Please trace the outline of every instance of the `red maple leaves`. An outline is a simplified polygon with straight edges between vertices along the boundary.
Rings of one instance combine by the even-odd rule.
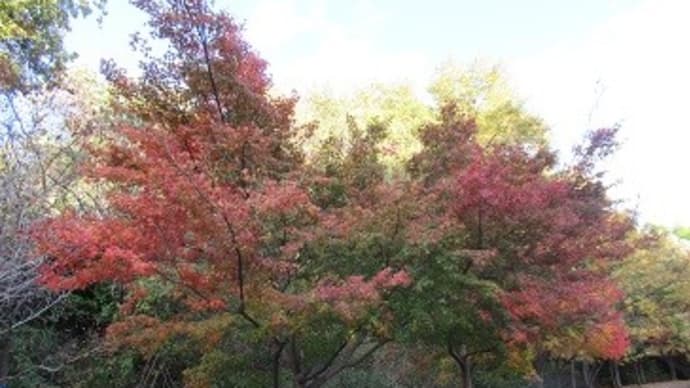
[[[227,15],[210,13],[204,2],[174,2],[160,9],[154,2],[141,1],[136,4],[151,14],[155,37],[168,39],[173,49],[162,62],[151,58],[140,81],[131,81],[112,67],[105,69],[118,90],[118,110],[144,125],[121,127],[89,147],[91,158],[83,168],[86,178],[103,189],[104,211],[85,214],[69,211],[38,224],[34,232],[38,250],[52,259],[43,269],[43,282],[53,289],[75,289],[110,280],[129,287],[132,301],[125,301],[123,312],[135,314],[137,301],[145,296],[140,279],[153,279],[173,289],[173,298],[187,308],[191,315],[178,314],[177,320],[193,319],[199,311],[236,313],[254,325],[270,320],[275,311],[290,310],[293,315],[315,302],[334,305],[334,309],[351,320],[359,307],[375,305],[385,291],[411,283],[405,272],[383,268],[369,280],[357,275],[341,278],[326,273],[290,289],[301,268],[299,253],[308,242],[328,231],[326,211],[313,203],[303,176],[304,170],[300,153],[290,139],[296,132],[292,122],[294,99],[277,99],[266,94],[270,83],[265,64],[243,41],[239,29]]]
[[[209,13],[203,1],[175,2],[160,9],[155,2],[142,0],[135,3],[151,14],[155,37],[168,39],[173,49],[164,60],[149,62],[140,81],[132,81],[111,67],[106,70],[117,91],[118,112],[137,125],[123,126],[89,147],[91,158],[82,171],[103,192],[104,210],[85,214],[68,210],[35,226],[36,248],[50,259],[43,269],[44,284],[57,290],[82,288],[110,280],[128,286],[129,296],[121,312],[148,329],[159,324],[171,333],[190,329],[178,322],[197,322],[201,313],[235,314],[257,328],[265,325],[275,331],[275,343],[286,344],[280,336],[290,329],[289,319],[309,319],[308,314],[327,309],[350,324],[381,303],[391,290],[413,283],[407,271],[389,267],[390,257],[375,269],[340,276],[312,269],[300,256],[313,241],[354,240],[367,233],[383,235],[398,244],[420,244],[452,239],[452,250],[468,262],[457,270],[497,284],[500,301],[511,322],[504,330],[512,343],[543,343],[562,334],[564,327],[578,331],[592,357],[615,359],[623,356],[628,344],[626,330],[615,306],[622,296],[601,268],[629,252],[625,237],[631,222],[614,211],[594,170],[596,160],[612,152],[614,130],[594,131],[588,144],[577,149],[575,166],[557,170],[555,154],[546,149],[499,143],[483,147],[475,140],[475,124],[450,106],[442,111],[440,123],[429,124],[420,134],[426,148],[410,162],[411,179],[402,182],[385,180],[375,167],[364,163],[376,147],[352,147],[365,154],[351,160],[351,175],[319,174],[317,169],[307,167],[294,141],[293,100],[269,97],[266,65],[242,39],[239,29],[228,16]],[[172,289],[170,297],[181,304],[172,326],[137,313],[137,303],[147,296],[143,279],[156,281]],[[349,184],[339,193],[350,201],[328,198],[320,202],[314,192],[339,184]],[[493,321],[492,314],[481,309],[477,314],[487,325]],[[125,333],[120,323],[110,333]],[[406,258],[397,258],[401,268]],[[387,256],[385,246],[378,253]]]

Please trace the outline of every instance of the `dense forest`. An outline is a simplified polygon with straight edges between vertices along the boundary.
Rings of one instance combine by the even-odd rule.
[[[566,161],[551,147],[547,125],[524,107],[497,66],[443,64],[428,91],[434,100],[426,102],[404,84],[375,84],[344,98],[325,91],[304,96],[275,94],[267,64],[244,38],[242,28],[229,14],[202,0],[132,0],[148,16],[148,30],[132,37],[132,50],[142,57],[140,70],[134,76],[118,65],[118,58],[102,62],[102,76],[75,68],[62,41],[74,18],[103,16],[104,3],[72,0],[3,0],[0,7],[0,387],[564,387],[616,387],[690,378],[690,232],[639,224],[634,213],[609,196],[603,162],[616,151],[618,126],[591,129]]]

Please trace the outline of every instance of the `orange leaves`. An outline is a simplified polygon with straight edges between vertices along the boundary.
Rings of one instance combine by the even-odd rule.
[[[142,242],[138,236],[133,234],[121,223],[114,220],[108,221],[91,218],[78,219],[76,215],[68,213],[61,217],[37,224],[32,232],[38,252],[51,258],[43,268],[43,281],[51,288],[58,290],[83,288],[106,279],[127,282],[138,276],[149,276],[155,271],[155,265],[149,262],[144,255],[132,247]]]
[[[115,348],[127,347],[131,347],[143,352],[145,356],[149,357],[157,352],[158,349],[165,344],[172,334],[178,331],[181,325],[178,323],[172,323],[166,324],[153,317],[141,315],[130,316],[126,321],[112,323],[107,330],[107,336],[109,340],[109,345]]]
[[[523,280],[521,290],[507,293],[502,296],[503,304],[516,322],[510,336],[512,342],[521,343],[543,341],[546,348],[557,356],[571,357],[581,353],[590,358],[617,359],[624,355],[629,345],[628,334],[620,313],[616,312],[616,303],[622,299],[622,294],[613,283],[604,278],[593,278],[586,279],[570,279],[564,278],[556,279],[552,282],[534,279]]]
[[[313,299],[330,304],[334,311],[347,321],[354,321],[364,312],[371,307],[377,305],[384,293],[398,287],[408,287],[412,282],[407,272],[402,270],[396,272],[389,268],[385,268],[368,280],[361,276],[351,276],[342,281],[330,280],[324,280],[313,290]]]
[[[133,315],[120,322],[116,322],[108,327],[107,332],[108,345],[116,349],[126,347],[134,348],[141,352],[147,357],[153,356],[172,336],[184,335],[199,342],[205,349],[210,350],[214,348],[234,322],[230,314],[221,313],[207,319],[185,322],[181,320],[173,320],[165,322],[146,315]]]
[[[270,181],[265,182],[259,193],[252,198],[252,202],[259,213],[272,216],[279,215],[291,216],[301,210],[313,214],[317,211],[316,207],[312,204],[306,192],[295,183],[291,182],[279,183],[270,179]]]
[[[629,336],[621,315],[617,314],[608,321],[595,326],[585,335],[585,350],[594,356],[600,358],[614,360],[620,360],[626,353],[630,345],[630,341]]]
[[[353,300],[374,301],[379,299],[381,291],[389,290],[398,287],[408,287],[411,283],[411,279],[407,273],[403,270],[395,272],[389,268],[385,268],[378,273],[368,281],[362,276],[350,276],[345,281],[339,282],[331,280],[324,280],[314,291],[315,297],[319,300],[327,302],[331,302],[341,300]]]

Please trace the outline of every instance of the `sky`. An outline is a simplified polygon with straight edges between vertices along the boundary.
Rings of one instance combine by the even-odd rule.
[[[669,226],[690,225],[690,182],[686,173],[690,163],[690,126],[686,111],[690,89],[690,52],[688,48],[690,5],[689,0],[481,0],[428,0],[424,2],[406,0],[216,0],[216,7],[226,10],[245,26],[245,37],[269,63],[276,89],[283,92],[294,90],[303,95],[316,88],[328,87],[343,94],[377,81],[411,83],[422,99],[436,68],[449,59],[463,64],[478,60],[499,64],[528,109],[543,118],[550,127],[552,143],[565,157],[587,129],[617,124],[621,126],[622,148],[608,164],[611,195],[639,213],[640,221]],[[144,29],[145,16],[122,0],[110,0],[104,22],[99,27],[94,18],[76,21],[66,41],[68,48],[79,53],[78,64],[97,71],[100,58],[114,58],[126,68],[135,69],[137,59],[131,52],[128,43],[131,32]]]

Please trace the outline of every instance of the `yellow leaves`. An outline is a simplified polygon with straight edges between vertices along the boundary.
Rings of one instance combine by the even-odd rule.
[[[499,66],[481,62],[475,62],[466,67],[450,61],[442,65],[437,72],[436,77],[429,90],[436,100],[439,107],[448,104],[454,104],[464,113],[476,119],[478,130],[478,139],[483,145],[492,142],[526,142],[530,144],[542,144],[546,142],[546,127],[540,119],[530,114],[522,107],[522,103],[513,92]]]
[[[390,85],[378,84],[345,96],[339,96],[329,91],[322,91],[313,93],[299,103],[297,111],[298,122],[318,122],[318,126],[311,139],[305,143],[305,150],[310,159],[314,159],[318,152],[330,138],[338,139],[346,153],[352,145],[353,135],[350,130],[352,125],[360,129],[365,128],[376,122],[382,123],[385,128],[384,139],[377,146],[378,155],[390,171],[401,168],[402,164],[422,148],[416,135],[417,129],[422,125],[432,119],[432,111],[415,94],[411,86],[404,84],[396,84]]]
[[[632,341],[647,354],[657,354],[663,351],[678,351],[677,346],[685,346],[681,340],[690,334],[690,328],[686,325],[678,325],[677,312],[690,309],[690,257],[685,249],[665,233],[654,230],[654,233],[635,236],[641,241],[640,248],[622,262],[613,273],[614,278],[621,286],[626,294],[623,305]]]
[[[220,314],[216,314],[205,320],[188,323],[184,329],[183,332],[200,343],[207,352],[216,347],[224,335],[227,334],[236,321],[230,313],[222,313]]]
[[[195,367],[187,369],[183,372],[184,380],[184,386],[187,388],[210,388],[214,386],[215,378],[214,378],[218,373],[218,368],[222,368],[225,358],[221,352],[217,350],[209,350],[203,357],[201,363]]]
[[[507,363],[508,367],[526,376],[528,376],[536,374],[533,363],[536,356],[535,350],[531,347],[522,347],[510,346],[507,351]]]
[[[440,359],[439,364],[439,371],[436,377],[436,382],[439,386],[443,386],[450,385],[453,381],[457,379],[457,366],[454,360],[449,356],[445,356]]]
[[[645,315],[651,317],[659,313],[659,306],[651,300],[647,298],[638,300],[635,306],[635,310],[640,313]]]
[[[20,15],[25,12],[24,10],[31,5],[29,0],[3,0],[2,4],[0,4],[0,40],[24,38],[29,38],[34,34],[18,22],[21,18]]]
[[[571,327],[567,327],[556,335],[551,336],[543,342],[542,347],[549,353],[566,359],[573,357],[579,353],[583,347],[584,339],[582,331]]]

